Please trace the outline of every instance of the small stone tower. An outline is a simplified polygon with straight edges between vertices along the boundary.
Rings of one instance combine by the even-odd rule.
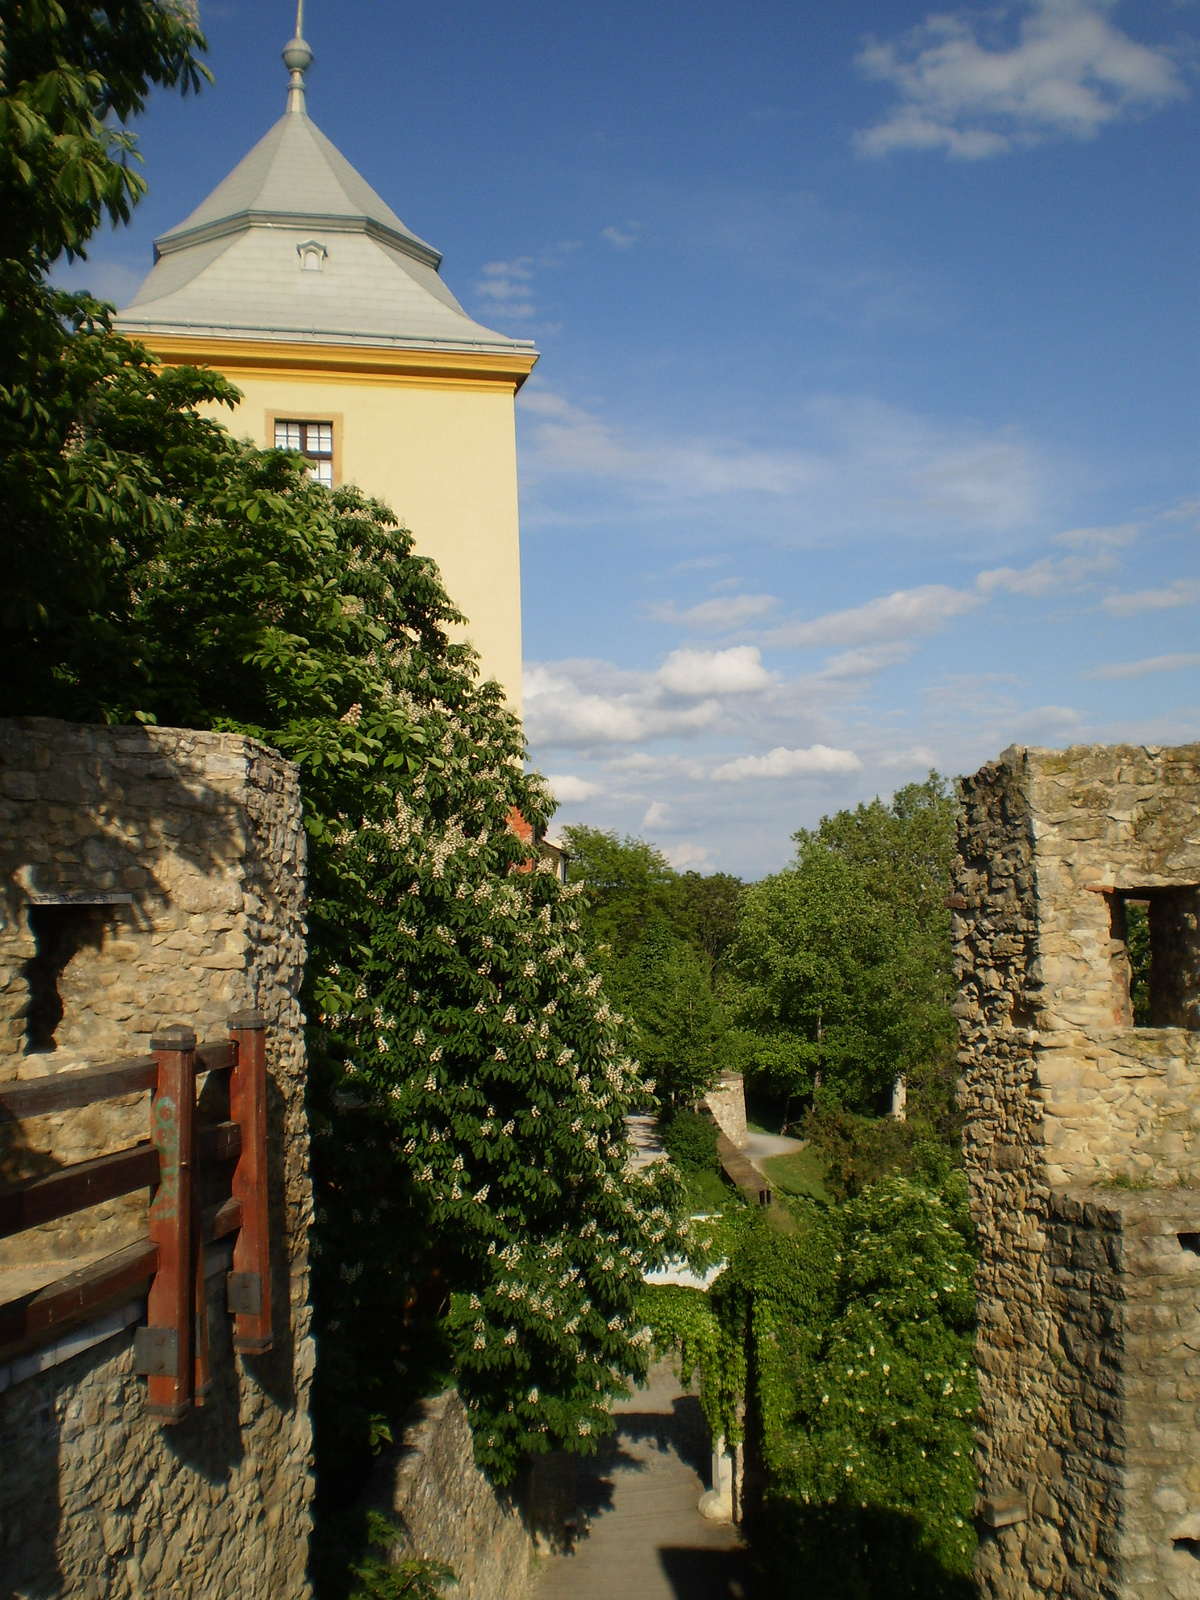
[[[978,1450],[981,1592],[998,1600],[1060,1594],[1081,1597],[1200,1596],[1200,745],[1172,749],[1079,747],[1064,751],[1012,748],[964,783],[954,913],[966,1158],[980,1247],[977,1353],[982,1403]]]

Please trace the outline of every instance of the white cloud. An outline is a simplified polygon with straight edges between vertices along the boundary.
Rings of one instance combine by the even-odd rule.
[[[861,606],[827,614],[811,621],[790,623],[772,631],[768,643],[784,647],[807,648],[825,645],[838,646],[873,645],[909,639],[936,631],[952,619],[980,605],[982,601],[978,594],[941,585],[925,585],[872,600]]]
[[[670,654],[655,676],[656,682],[675,694],[687,697],[745,693],[769,688],[773,680],[761,663],[760,651],[752,646],[740,646],[716,652],[682,648]]]
[[[728,631],[765,616],[777,607],[778,601],[771,595],[739,594],[714,598],[680,611],[674,601],[651,605],[647,612],[652,620],[703,630]]]
[[[938,765],[938,755],[930,746],[919,745],[910,748],[881,754],[877,759],[880,767],[886,770],[901,769],[918,769],[924,773]]]
[[[562,804],[570,804],[583,802],[601,793],[601,785],[571,774],[547,774],[546,781],[555,799]]]
[[[1124,116],[1153,110],[1186,94],[1179,68],[1165,51],[1138,43],[1109,20],[1116,0],[1023,0],[972,14],[933,14],[897,42],[872,41],[856,60],[866,77],[893,85],[898,101],[883,121],[855,136],[860,153],[876,157],[898,149],[940,149],[959,159],[982,159],[1056,135],[1081,139],[1094,138],[1104,126]]]
[[[704,868],[713,858],[714,853],[711,849],[692,842],[684,842],[676,846],[670,847],[665,852],[672,866],[679,870]]]
[[[889,667],[900,664],[911,655],[913,647],[909,641],[898,641],[893,643],[872,647],[863,647],[838,653],[829,658],[816,676],[824,683],[849,682],[871,678]]]
[[[1100,680],[1118,680],[1139,677],[1154,673],[1174,671],[1200,665],[1200,653],[1176,653],[1128,662],[1105,665],[1081,674],[1086,678]]]
[[[746,756],[717,767],[710,776],[717,781],[738,782],[756,778],[780,778],[792,776],[813,776],[851,773],[860,770],[862,763],[853,751],[831,748],[822,744],[816,744],[806,749],[791,749],[781,746],[760,757]]]
[[[516,404],[527,421],[522,430],[522,469],[538,474],[592,479],[616,483],[644,499],[672,506],[755,494],[776,499],[785,509],[793,539],[827,542],[849,533],[903,532],[916,537],[1004,532],[1026,526],[1042,512],[1049,472],[1040,452],[1009,430],[988,433],[968,425],[944,426],[864,398],[814,397],[805,404],[795,435],[802,443],[768,447],[736,438],[656,436],[647,431],[635,437],[535,380],[523,386]]]
[[[982,572],[977,576],[976,587],[981,594],[988,595],[1000,591],[1039,598],[1063,590],[1084,587],[1098,575],[1116,566],[1116,558],[1111,549],[1102,548],[1096,554],[1057,558],[1046,557],[1023,569],[1005,567]]]
[[[979,573],[971,589],[958,589],[942,584],[924,585],[873,599],[862,605],[809,620],[789,620],[762,635],[765,644],[781,648],[852,647],[830,660],[820,675],[825,678],[856,677],[872,674],[907,657],[909,641],[938,632],[952,621],[987,604],[994,595],[1006,593],[1037,598],[1084,587],[1117,563],[1110,549],[1093,554],[1043,558],[1025,568],[996,568]]]
[[[1053,542],[1072,549],[1116,549],[1134,542],[1142,532],[1142,525],[1134,522],[1106,527],[1083,527],[1065,531],[1053,537]]]
[[[631,221],[622,228],[614,226],[605,227],[602,231],[602,237],[616,248],[621,249],[629,249],[637,242],[638,224]]]
[[[643,829],[647,829],[665,824],[669,817],[671,807],[663,802],[655,801],[648,808],[643,816],[641,825]]]
[[[532,286],[534,257],[523,256],[509,261],[497,261],[483,265],[483,278],[474,284],[475,294],[500,304],[508,316],[524,318],[532,317],[535,310],[532,297]]]
[[[557,672],[536,664],[526,666],[524,677],[525,725],[531,743],[586,747],[692,734],[714,725],[721,716],[720,703],[711,697],[689,705],[666,703],[662,688],[650,674],[621,674],[602,663],[559,663]],[[589,678],[597,683],[595,688],[587,686]]]
[[[582,748],[692,735],[715,726],[723,718],[723,699],[762,695],[774,688],[775,681],[762,665],[758,648],[742,645],[721,651],[675,650],[655,672],[622,672],[607,662],[569,660],[552,666],[527,662],[524,675],[525,723],[531,742]]]
[[[1188,606],[1200,600],[1200,579],[1177,579],[1162,587],[1109,595],[1102,602],[1104,609],[1117,616],[1128,616],[1147,611],[1165,610]]]

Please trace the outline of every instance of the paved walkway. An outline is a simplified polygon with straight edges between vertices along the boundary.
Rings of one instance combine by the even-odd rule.
[[[603,1445],[597,1456],[579,1459],[575,1478],[580,1527],[572,1553],[548,1557],[531,1584],[528,1600],[756,1600],[748,1557],[734,1526],[705,1521],[696,1505],[708,1481],[710,1445],[698,1398],[684,1394],[666,1362],[653,1368],[650,1388],[620,1404],[618,1434]]]
[[[809,1141],[749,1131],[743,1152],[752,1165],[760,1169],[763,1161],[777,1156],[790,1154],[805,1149]]]

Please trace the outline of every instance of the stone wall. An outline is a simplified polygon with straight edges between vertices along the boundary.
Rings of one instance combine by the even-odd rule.
[[[384,1459],[376,1473],[372,1497],[376,1507],[405,1532],[405,1539],[393,1552],[393,1560],[412,1555],[445,1562],[455,1570],[458,1593],[466,1600],[523,1600],[535,1545],[515,1502],[494,1487],[475,1463],[472,1436],[465,1408],[456,1389],[419,1403],[395,1454]]]
[[[39,1353],[8,1366],[9,1384],[0,1397],[0,1597],[257,1596],[298,1600],[308,1592],[305,1577],[312,1483],[308,1399],[315,1350],[309,1329],[307,1235],[311,1213],[299,990],[304,960],[304,840],[297,769],[252,738],[162,729],[84,727],[33,719],[0,723],[0,1082],[146,1052],[151,1032],[171,1022],[189,1023],[202,1039],[225,1038],[228,1014],[253,1007],[268,1020],[268,1139],[275,1346],[263,1357],[234,1356],[223,1300],[225,1258],[219,1245],[207,1253],[213,1392],[207,1405],[175,1428],[161,1427],[143,1414],[145,1383],[132,1374],[132,1327],[77,1355],[43,1351],[47,1369],[30,1377]],[[0,1155],[5,1179],[46,1172],[144,1139],[148,1130],[148,1095],[0,1127]],[[0,1298],[10,1299],[146,1231],[145,1192],[0,1245]]]
[[[735,1072],[723,1072],[719,1077],[715,1086],[706,1093],[704,1101],[718,1127],[738,1150],[746,1148],[748,1134],[743,1075]]]
[[[978,1574],[985,1596],[1125,1595],[1149,1581],[1153,1592],[1200,1595],[1200,1568],[1178,1528],[1200,1513],[1200,1492],[1168,1457],[1200,1446],[1193,1393],[1195,1282],[1188,1239],[1200,1226],[1200,1035],[1197,1031],[1197,886],[1200,882],[1200,746],[1171,750],[1081,747],[1064,752],[1012,749],[964,783],[953,918],[966,1161],[980,1246],[977,1353],[982,1404],[978,1451],[982,1530]],[[1153,1027],[1133,1026],[1125,904],[1137,898],[1151,905]]]

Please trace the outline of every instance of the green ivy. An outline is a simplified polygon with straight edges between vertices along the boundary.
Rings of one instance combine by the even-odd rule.
[[[765,1560],[784,1594],[808,1592],[796,1575],[819,1564],[829,1596],[899,1597],[967,1593],[973,1558],[973,1420],[978,1401],[973,1361],[974,1267],[964,1179],[954,1172],[938,1192],[901,1177],[888,1178],[840,1208],[809,1208],[796,1234],[777,1233],[753,1210],[742,1214],[727,1237],[729,1265],[707,1294],[680,1288],[649,1289],[642,1306],[658,1351],[675,1351],[686,1379],[699,1367],[702,1399],[711,1429],[737,1442],[741,1399],[752,1409],[765,1486],[756,1521]]]

